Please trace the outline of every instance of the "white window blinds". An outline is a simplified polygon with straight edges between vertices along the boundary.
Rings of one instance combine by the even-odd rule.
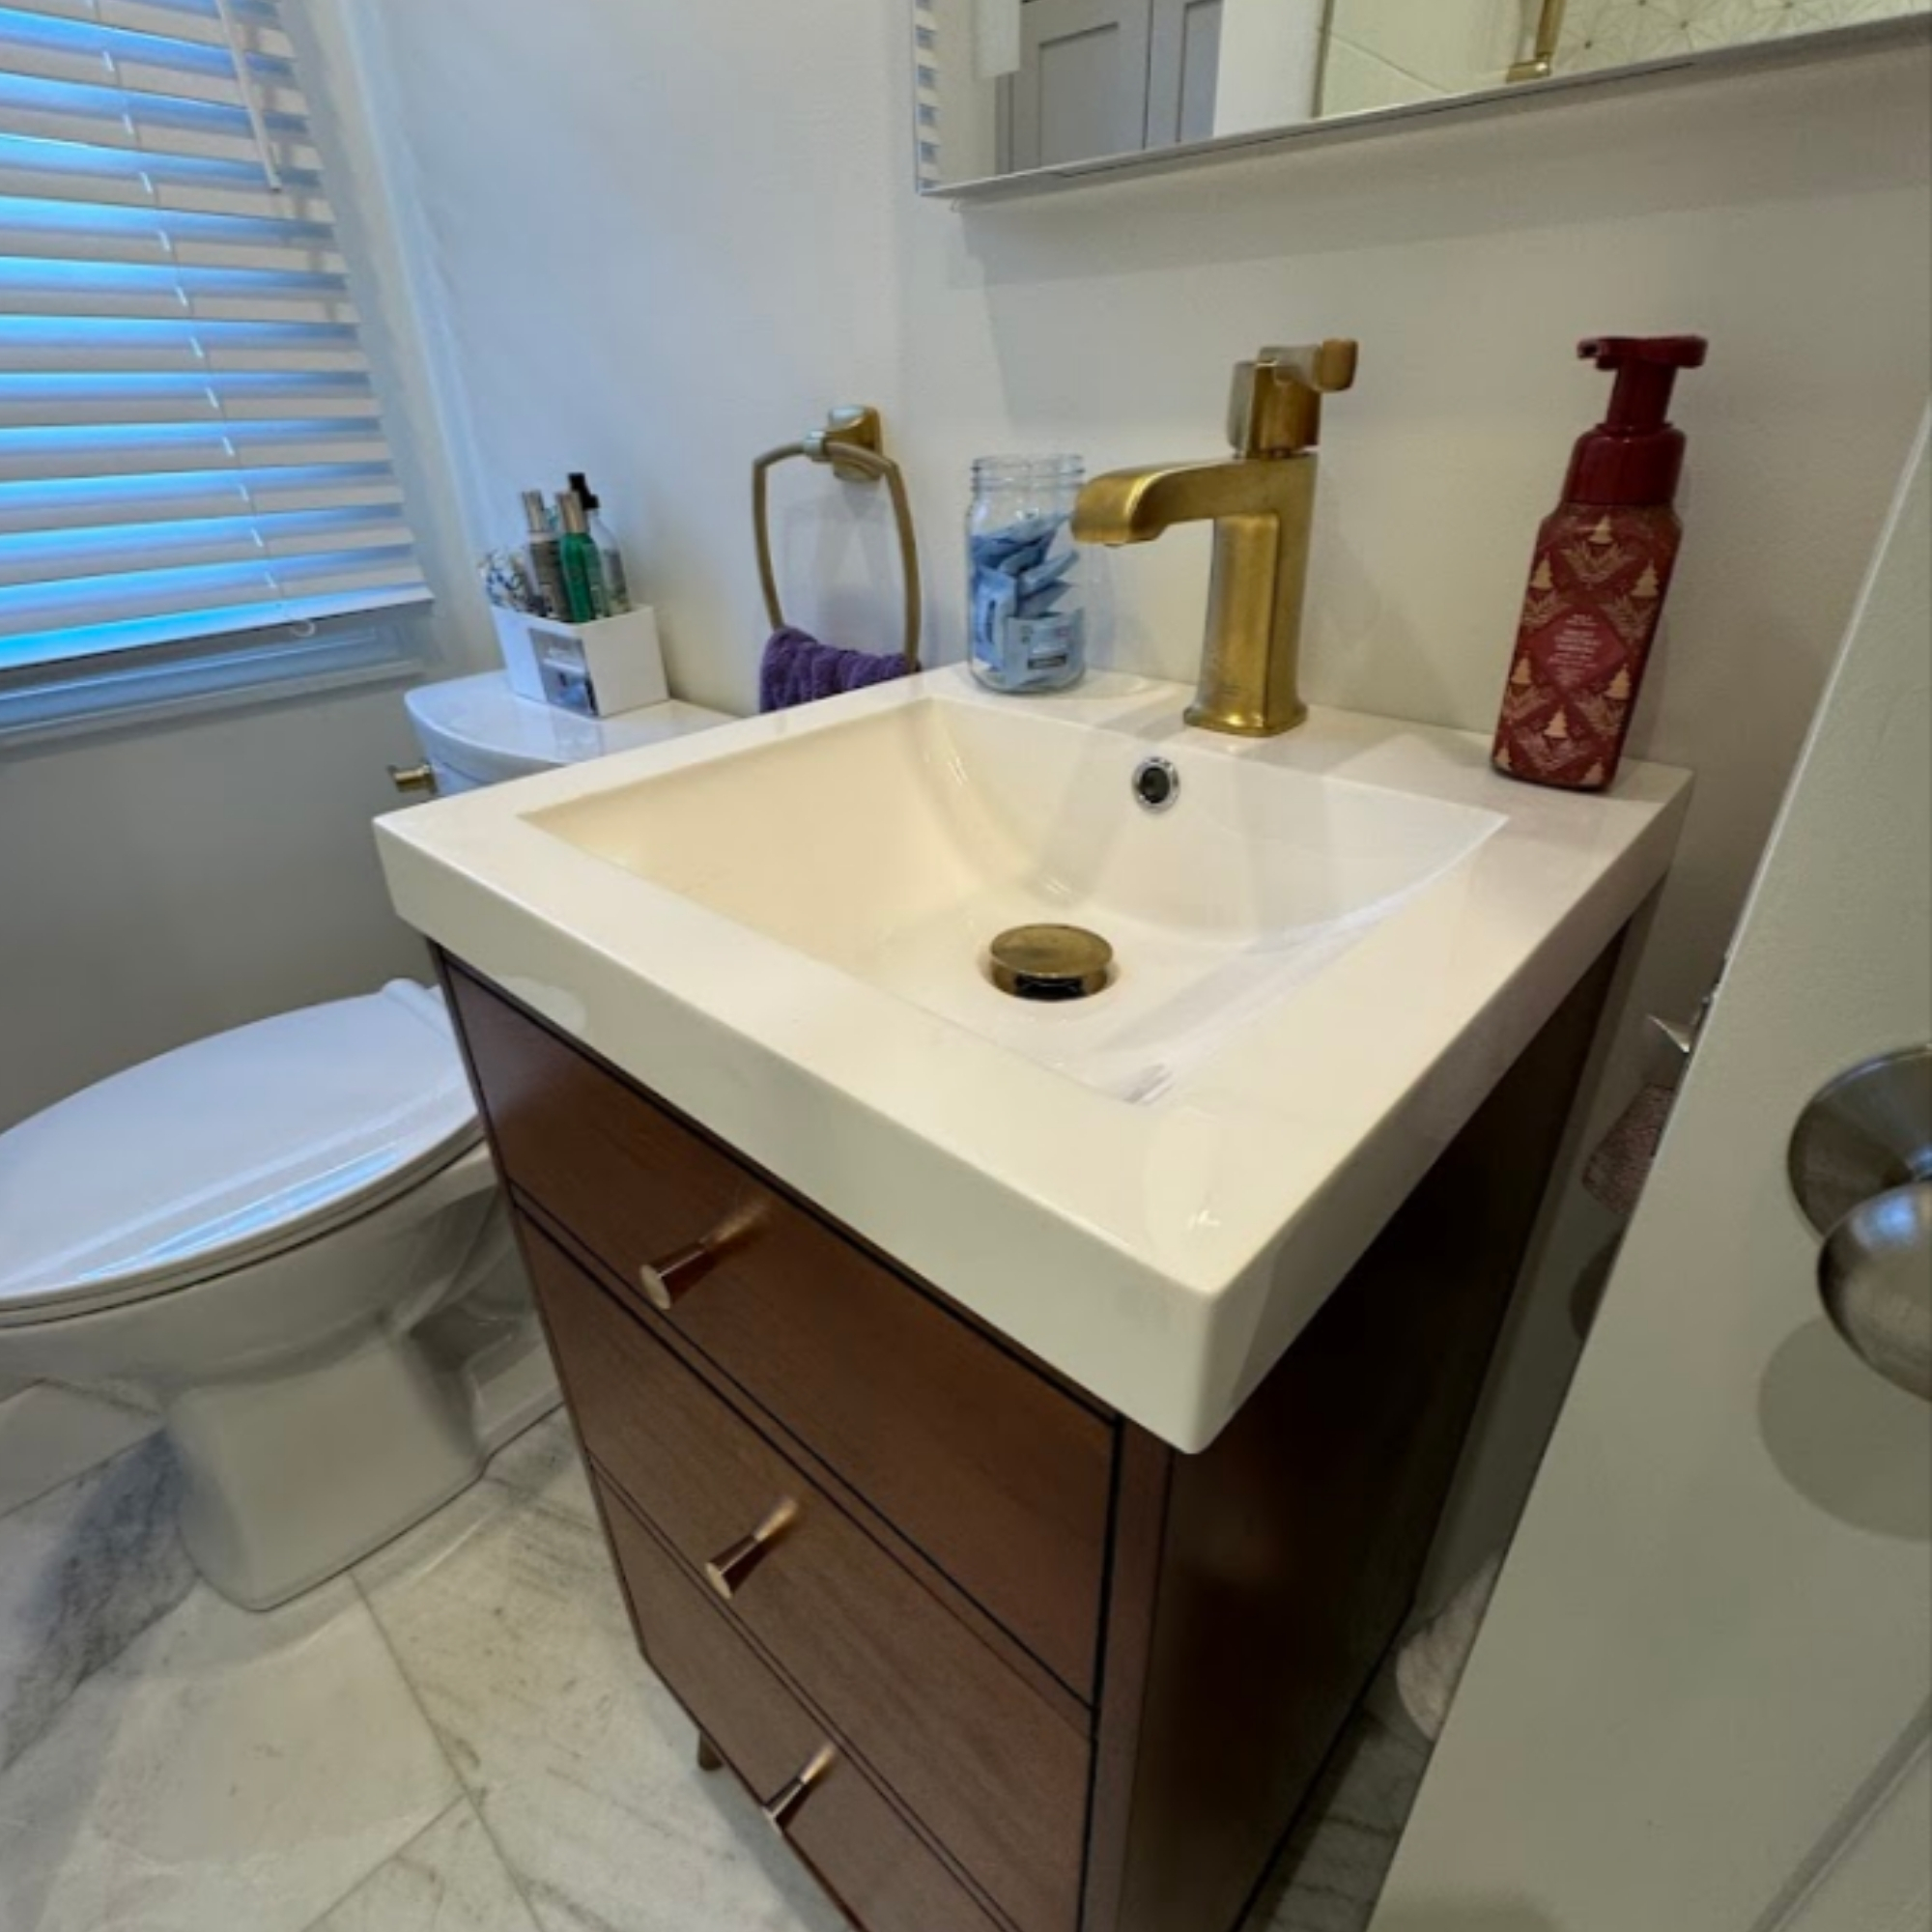
[[[379,412],[290,43],[272,0],[0,0],[0,670],[293,624],[427,599]]]

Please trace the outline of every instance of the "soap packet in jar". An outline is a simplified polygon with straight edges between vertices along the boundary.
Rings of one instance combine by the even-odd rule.
[[[1082,581],[1082,551],[1071,536],[1071,518],[1086,473],[1081,457],[1056,455],[982,457],[973,465],[973,496],[967,518],[968,592],[971,669],[981,684],[1004,693],[1037,693],[1067,689],[1085,675],[1087,649],[1087,611]]]

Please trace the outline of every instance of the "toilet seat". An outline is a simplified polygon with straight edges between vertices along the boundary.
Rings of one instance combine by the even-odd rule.
[[[196,1042],[108,1079],[0,1135],[0,1327],[65,1319],[151,1298],[286,1251],[376,1208],[459,1158],[481,1140],[481,1128],[441,998],[414,982],[395,981],[376,994],[284,1014]]]

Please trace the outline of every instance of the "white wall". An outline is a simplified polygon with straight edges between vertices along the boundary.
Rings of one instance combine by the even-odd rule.
[[[883,4],[815,9],[789,31],[766,9],[754,32],[737,9],[443,0],[309,0],[313,13],[355,16],[430,337],[443,375],[467,396],[476,546],[521,535],[520,491],[562,487],[568,470],[587,470],[631,561],[634,587],[658,606],[673,685],[682,697],[748,710],[762,630],[749,526],[749,464],[758,450],[794,440],[838,399],[878,402],[896,417],[899,331],[895,224],[911,172],[910,9],[895,9],[905,35],[885,33]],[[817,600],[817,542],[837,543],[838,487],[792,469],[774,481],[775,523],[785,540],[783,584],[804,619],[850,622],[882,643],[896,591],[844,609]],[[885,567],[889,521],[863,515],[876,565]]]
[[[1770,75],[1129,184],[966,213],[911,198],[907,9],[895,0],[836,0],[745,27],[738,10],[517,0],[310,0],[356,14],[368,72],[392,117],[392,177],[422,226],[415,276],[446,372],[467,395],[478,490],[507,532],[520,488],[582,466],[595,473],[664,612],[674,687],[688,698],[748,708],[763,629],[746,525],[746,464],[837,398],[877,401],[912,471],[926,547],[933,638],[950,657],[961,633],[956,527],[970,457],[1002,447],[1076,447],[1101,465],[1215,450],[1230,364],[1261,344],[1352,332],[1364,341],[1361,388],[1331,404],[1310,601],[1308,685],[1312,697],[1486,730],[1492,724],[1535,524],[1552,504],[1572,439],[1600,410],[1605,386],[1572,353],[1587,332],[1703,329],[1715,342],[1711,367],[1685,382],[1690,538],[1635,739],[1637,753],[1695,767],[1701,781],[1690,832],[1586,1112],[1594,1131],[1628,1094],[1638,1068],[1634,1014],[1688,1011],[1712,976],[1876,533],[1926,388],[1932,242],[1922,56]],[[1450,1554],[1458,1568],[1512,1517],[1574,1357],[1571,1289],[1611,1225],[1566,1184],[1511,1347],[1522,1369],[1487,1423],[1482,1467]],[[851,550],[837,492],[815,473],[795,479],[784,570],[801,611],[849,641],[889,642],[895,594],[876,508],[860,508]],[[1117,561],[1122,665],[1191,677],[1206,594],[1207,533],[1179,532]],[[832,588],[807,593],[821,548]]]
[[[1327,0],[1222,0],[1213,126],[1218,136],[1282,127],[1313,118],[1320,110],[1321,75]]]
[[[1000,173],[999,126],[1000,79],[1017,71],[1021,63],[1021,0],[1002,0],[998,6],[983,0],[932,0],[932,21],[937,40],[937,107],[940,134],[940,181],[972,181]]]
[[[1557,62],[1560,71],[1573,71],[1667,58],[1687,51],[1779,38],[1828,27],[1848,26],[1928,10],[1928,0],[1805,0],[1804,6],[1771,5],[1742,10],[1730,0],[1674,0],[1670,7],[1653,6],[1649,0],[1569,0],[1559,40]]]
[[[1324,46],[1321,112],[1336,116],[1504,85],[1509,66],[1530,52],[1539,0],[1331,0]]]
[[[389,914],[370,846],[370,817],[395,804],[384,761],[407,761],[411,739],[395,687],[383,687],[79,743],[62,742],[0,760],[0,986],[6,987],[6,1029],[0,1062],[0,1127],[93,1080],[193,1037],[298,1004],[368,989],[389,976],[425,971],[422,945]]]

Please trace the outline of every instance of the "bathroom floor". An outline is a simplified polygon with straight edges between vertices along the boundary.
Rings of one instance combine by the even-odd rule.
[[[838,1932],[844,1922],[791,1863],[734,1779],[696,1772],[692,1726],[638,1658],[567,1423],[557,1413],[501,1451],[479,1485],[348,1576],[266,1617],[235,1610],[199,1582],[173,1531],[173,1468],[147,1416],[44,1386],[0,1400],[0,1932]],[[1247,1932],[1355,1932],[1367,1923],[1426,1761],[1426,1747],[1366,1713],[1338,1751],[1314,1814],[1287,1852]]]

